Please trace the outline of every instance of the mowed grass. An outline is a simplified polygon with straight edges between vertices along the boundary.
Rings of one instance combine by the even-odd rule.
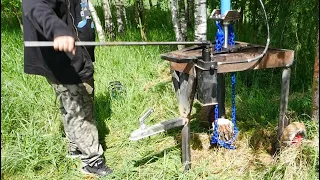
[[[237,90],[237,117],[240,133],[236,143],[238,147],[235,151],[219,148],[206,149],[209,143],[209,130],[199,127],[199,106],[195,103],[193,107],[191,125],[192,137],[191,144],[192,168],[189,172],[183,173],[181,161],[180,129],[171,130],[139,141],[129,141],[130,133],[138,128],[138,119],[150,106],[156,110],[145,122],[150,125],[179,116],[178,108],[169,73],[169,62],[160,59],[160,54],[174,50],[175,47],[147,46],[149,47],[96,47],[95,76],[95,114],[98,126],[100,139],[105,151],[106,162],[115,172],[111,175],[102,179],[307,179],[318,179],[319,159],[319,140],[318,126],[305,114],[310,107],[310,92],[300,93],[294,91],[290,94],[289,113],[291,121],[302,121],[307,125],[308,141],[298,148],[285,148],[278,156],[273,157],[268,152],[276,134],[276,128],[279,115],[281,71],[269,70],[238,73]],[[94,179],[96,178],[80,174],[81,161],[66,159],[66,146],[58,104],[55,98],[54,92],[43,77],[23,74],[23,44],[21,31],[4,29],[1,35],[2,42],[1,61],[1,178],[6,179]],[[123,92],[113,94],[108,85],[113,81],[120,81],[123,86]],[[227,114],[230,115],[230,78],[227,74]],[[159,41],[168,41],[157,31],[150,31],[151,37],[160,37]]]

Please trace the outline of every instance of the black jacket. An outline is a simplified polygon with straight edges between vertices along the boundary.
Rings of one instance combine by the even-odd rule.
[[[95,35],[91,19],[87,19],[86,25],[80,28],[77,27],[79,22],[83,20],[81,16],[81,0],[22,0],[23,16],[24,40],[27,41],[53,41],[54,38],[58,36],[74,36],[76,41],[95,41]],[[89,48],[77,46],[75,56],[70,53],[56,51],[51,47],[24,47],[24,69],[25,73],[32,74],[41,75],[56,83],[67,84],[75,84],[87,81],[93,78],[93,71],[94,51],[93,47]]]

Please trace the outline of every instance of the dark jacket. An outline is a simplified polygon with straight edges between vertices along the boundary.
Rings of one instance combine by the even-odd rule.
[[[80,28],[77,27],[79,22],[83,20],[81,16],[81,0],[22,0],[23,16],[24,40],[27,41],[53,41],[54,38],[58,36],[74,36],[76,41],[95,41],[95,35],[91,19],[87,19],[86,25]],[[44,76],[55,83],[68,84],[75,84],[87,81],[93,79],[93,71],[94,51],[93,47],[89,48],[77,46],[75,56],[70,53],[56,51],[51,47],[24,47],[24,73],[40,75]]]

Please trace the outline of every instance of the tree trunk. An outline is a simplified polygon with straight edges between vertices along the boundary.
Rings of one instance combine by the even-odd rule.
[[[147,39],[145,30],[144,25],[144,15],[143,11],[144,9],[143,0],[136,0],[135,3],[137,17],[135,18],[137,18],[137,22],[140,29],[140,33],[143,41],[146,41]]]
[[[179,10],[180,14],[179,12],[180,22],[180,27],[182,39],[184,41],[188,40],[187,39],[187,26],[186,17],[185,2],[184,0],[178,0],[179,6]]]
[[[116,0],[116,10],[117,18],[118,32],[119,34],[123,34],[124,32],[124,28],[123,24],[122,15],[123,14],[122,11],[123,7],[122,9],[122,0]]]
[[[313,94],[313,98],[312,103],[313,103],[312,112],[312,119],[319,122],[319,33],[318,31],[317,40],[316,51],[316,55],[314,67],[313,87],[312,94]]]
[[[206,6],[206,0],[195,0],[195,41],[198,41],[207,40],[206,34],[207,28],[207,23]]]
[[[105,24],[105,32],[106,32],[108,37],[112,39],[115,39],[115,34],[114,30],[115,28],[112,20],[112,16],[109,2],[108,0],[102,0],[104,14]]]
[[[151,9],[153,5],[152,2],[152,0],[149,0],[149,4],[150,8]]]
[[[187,16],[186,15],[187,19],[187,24],[190,26],[188,27],[193,27],[194,21],[194,0],[187,0],[187,14],[186,12]]]
[[[98,37],[100,42],[105,42],[105,38],[102,26],[101,27],[101,23],[98,17],[95,9],[91,2],[92,1],[88,1],[89,9],[90,12],[94,22],[96,31],[97,31]]]
[[[128,21],[126,13],[126,9],[124,4],[122,0],[122,10],[125,23],[126,27],[128,27]]]
[[[178,5],[176,0],[172,0],[170,1],[171,9],[172,21],[175,34],[176,38],[176,41],[183,41],[183,37],[182,36],[180,24],[178,16]],[[178,45],[178,49],[182,49],[183,47],[184,46]]]

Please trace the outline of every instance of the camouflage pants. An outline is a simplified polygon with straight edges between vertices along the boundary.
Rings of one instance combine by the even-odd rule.
[[[98,132],[95,121],[93,117],[93,97],[94,95],[93,90],[94,85],[92,80],[92,83],[70,84],[71,85],[63,84],[54,84],[49,81],[55,91],[58,98],[60,102],[60,109],[62,116],[65,134],[69,142],[70,151],[78,150],[82,152],[81,159],[84,165],[88,165],[92,166],[98,159],[102,158],[103,152],[102,146],[99,143]]]

